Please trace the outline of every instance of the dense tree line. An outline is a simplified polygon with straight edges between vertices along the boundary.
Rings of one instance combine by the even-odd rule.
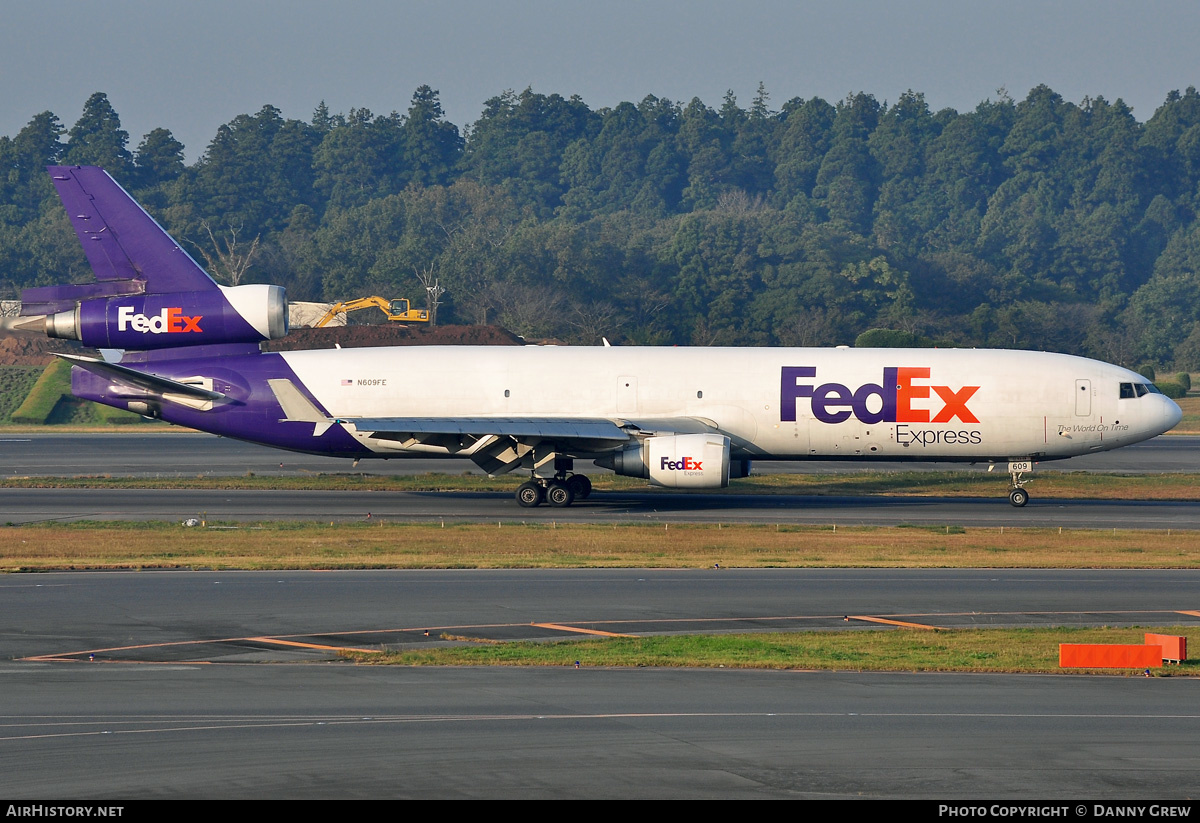
[[[920,93],[908,92],[890,105],[862,92],[838,101],[791,99],[774,111],[762,87],[746,109],[729,93],[719,108],[658,98],[593,110],[577,97],[508,91],[488,101],[478,121],[461,130],[445,119],[435,90],[421,86],[404,114],[331,113],[323,103],[308,122],[285,118],[271,105],[222,125],[198,162],[185,165],[182,145],[164,128],[153,129],[134,149],[104,93],[93,94],[69,131],[50,111],[38,114],[14,137],[0,137],[0,296],[15,297],[22,287],[86,279],[86,266],[42,167],[59,162],[103,165],[221,278],[286,285],[292,299],[333,300],[373,294],[421,299],[434,279],[444,287],[441,321],[499,322],[522,334],[593,343],[599,338],[659,344],[818,345],[849,343],[868,328],[888,328],[948,345],[1043,348],[1080,353],[1130,365],[1145,361],[1200,370],[1200,92],[1173,92],[1144,124],[1121,102],[1095,98],[1074,105],[1042,85],[1018,102],[1003,93],[968,112],[931,111]]]

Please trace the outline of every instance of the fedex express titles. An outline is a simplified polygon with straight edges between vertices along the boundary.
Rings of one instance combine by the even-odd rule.
[[[816,384],[817,368],[810,366],[784,366],[781,371],[780,420],[795,423],[800,400],[808,400],[813,419],[828,424],[842,423],[852,416],[863,423],[874,424],[883,422],[896,423],[895,436],[899,444],[929,446],[935,445],[978,444],[983,441],[979,429],[930,429],[910,425],[916,423],[980,423],[968,404],[980,386],[965,386],[955,389],[949,386],[916,382],[930,379],[930,367],[884,367],[882,383],[866,383],[854,389],[837,382]],[[930,408],[913,408],[913,402],[931,398],[931,393],[941,400],[941,408],[935,413]]]

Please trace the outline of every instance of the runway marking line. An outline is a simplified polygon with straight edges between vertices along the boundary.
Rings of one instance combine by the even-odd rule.
[[[846,620],[856,620],[908,628],[933,631],[944,631],[942,627],[889,619],[878,617],[847,615]]]
[[[379,650],[307,643],[287,640],[296,637],[319,637],[326,633],[342,636],[368,634],[408,634],[413,632],[522,627],[531,625],[548,629],[600,636],[629,637],[640,636],[551,623],[527,623],[508,623],[353,630],[325,633],[311,632],[277,636],[230,637],[207,640],[174,641],[84,650],[28,656],[18,659],[31,662],[76,662],[81,655],[108,653],[181,646],[255,642],[334,651],[345,649],[374,653]],[[1200,618],[1200,610],[1106,610],[1102,612],[1086,611],[1024,611],[1008,612],[983,612],[927,613],[896,615],[891,618],[855,615],[849,619],[935,631],[948,630],[942,627],[893,619],[900,617],[937,617],[1033,615],[1144,614],[1178,614]],[[665,624],[798,621],[802,622],[838,619],[839,615],[761,616],[754,617],[594,620],[581,620],[580,623],[606,623],[611,625]],[[161,662],[194,664],[212,661],[194,660],[161,661]],[[151,662],[147,661],[121,661],[126,662]]]
[[[246,640],[268,644],[333,651],[352,651],[366,653],[380,653],[380,650],[360,648],[344,646],[337,646],[309,643],[266,637],[253,637]]]
[[[70,661],[80,655],[95,654],[145,649],[164,648],[178,646],[218,644],[255,641],[275,641],[280,642],[291,637],[318,637],[324,634],[349,635],[360,634],[386,634],[420,632],[424,628],[408,628],[404,629],[373,629],[320,633],[311,632],[277,636],[273,638],[257,637],[232,637],[201,640],[175,641],[81,650],[24,657],[19,660],[35,662]],[[428,627],[429,630],[440,630],[474,628],[505,628],[528,625],[523,623],[506,623],[477,626],[458,626]],[[194,662],[192,661],[170,661],[174,662]]]
[[[946,617],[981,616],[1038,615],[1085,615],[1108,614],[1154,615],[1177,614],[1185,614],[1200,617],[1200,611],[1191,612],[1178,610],[1164,609],[1103,609],[1099,610],[1076,610],[1072,611],[1054,610],[1026,610],[981,612],[977,611],[960,612],[914,613],[891,616],[896,617]]]
[[[275,637],[257,636],[230,637],[204,640],[174,641],[80,650],[23,657],[18,659],[28,662],[77,662],[77,658],[83,655],[133,651],[140,649],[152,649],[183,646],[197,646],[243,642],[256,642],[335,651],[343,649],[375,653],[379,650],[315,644],[287,640],[292,637],[321,637],[322,633],[307,632],[302,634],[283,635]],[[415,627],[396,629],[370,629],[334,632],[328,634],[344,635],[367,634],[405,634],[424,631],[441,631],[467,629],[524,627],[532,624],[522,623],[500,623],[493,624]],[[184,660],[180,661],[163,661],[173,663],[191,663],[207,661]],[[573,630],[564,626],[559,628],[569,631]],[[594,630],[594,634],[608,634]],[[591,630],[576,629],[585,633]],[[554,624],[543,624],[550,627]]]
[[[24,661],[44,662],[55,661],[69,661],[79,655],[95,654],[143,649],[162,648],[174,646],[199,645],[213,643],[232,642],[238,640],[246,640],[250,638],[227,638],[214,640],[176,641],[159,643],[128,645],[130,646],[115,647],[38,655],[20,658]]]
[[[145,728],[119,728],[34,732],[23,734],[0,733],[0,741],[9,741],[113,735],[138,735],[236,730],[356,725],[551,721],[688,719],[705,718],[784,718],[795,719],[818,718],[932,718],[1039,719],[1090,720],[1101,719],[1150,720],[1199,720],[1198,714],[1059,713],[973,712],[798,712],[794,711],[760,712],[682,712],[636,712],[516,714],[410,715],[388,715],[368,717],[327,716],[268,718],[218,718]],[[123,722],[100,719],[85,725],[119,726]],[[30,724],[25,726],[48,725],[52,728],[63,728],[58,724]]]
[[[590,635],[610,637],[637,637],[637,635],[624,634],[598,630],[588,629],[552,623],[531,623],[530,625],[540,628]]]

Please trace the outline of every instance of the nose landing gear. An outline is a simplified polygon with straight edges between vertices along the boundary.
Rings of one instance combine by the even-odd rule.
[[[1009,501],[1012,506],[1020,508],[1025,506],[1029,500],[1029,493],[1023,488],[1027,481],[1024,477],[1025,473],[1032,470],[1032,463],[1028,461],[1015,461],[1009,463],[1010,474],[1012,481],[1009,493]]]

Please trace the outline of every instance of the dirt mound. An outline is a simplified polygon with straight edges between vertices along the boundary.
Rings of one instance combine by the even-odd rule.
[[[98,356],[96,352],[81,347],[69,341],[48,338],[39,334],[27,332],[11,332],[0,334],[0,366],[46,366],[54,360],[54,353],[88,354]]]
[[[523,345],[523,340],[499,326],[449,325],[430,327],[400,327],[392,325],[358,325],[339,327],[293,329],[285,338],[267,343],[264,348],[270,351],[287,351],[314,348],[328,348],[337,344],[347,348],[416,345]]]

